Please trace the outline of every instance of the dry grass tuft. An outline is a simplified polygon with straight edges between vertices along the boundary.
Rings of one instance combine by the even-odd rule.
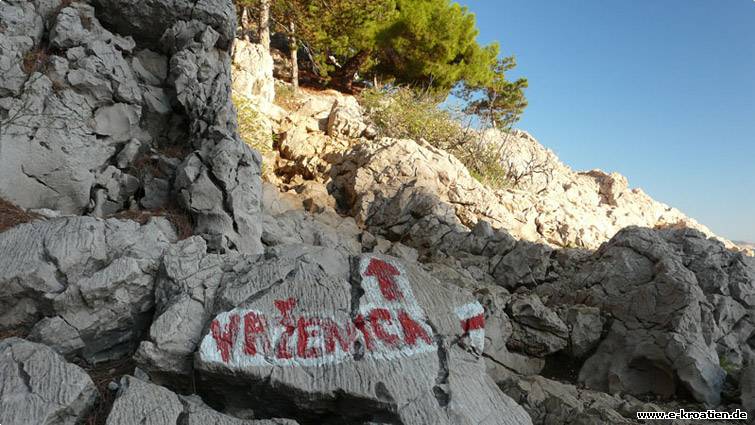
[[[41,218],[41,216],[26,211],[7,201],[0,198],[0,233],[20,224],[26,223]]]
[[[26,53],[23,59],[22,68],[27,75],[31,75],[38,71],[42,70],[47,63],[49,56],[49,54],[47,50],[41,47],[33,49]]]
[[[176,205],[173,205],[166,208],[154,210],[125,210],[113,215],[108,218],[114,218],[134,221],[144,225],[153,217],[165,217],[176,229],[179,240],[184,240],[194,235],[192,222],[191,218],[187,212]]]
[[[6,330],[0,330],[0,340],[2,340],[14,337],[24,338],[26,337],[28,333],[26,330],[18,329],[10,329]]]

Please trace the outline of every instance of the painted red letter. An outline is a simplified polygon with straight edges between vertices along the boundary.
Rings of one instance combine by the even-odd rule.
[[[400,310],[398,314],[398,318],[403,330],[405,341],[408,345],[412,346],[416,344],[417,337],[423,339],[427,344],[431,344],[432,340],[423,327],[409,316],[404,310]]]
[[[291,316],[291,312],[295,306],[297,301],[293,298],[289,298],[285,300],[278,300],[274,301],[275,307],[280,311],[282,316],[279,323],[285,327],[284,331],[281,335],[276,347],[276,357],[280,359],[289,359],[293,357],[289,350],[288,345],[289,338],[292,337],[296,329],[296,324],[294,320]]]
[[[244,317],[244,353],[253,356],[257,354],[257,341],[262,340],[261,348],[264,355],[270,352],[270,342],[267,333],[267,326],[265,317],[255,312],[249,312]]]
[[[346,334],[345,338],[341,333],[341,330],[338,324],[334,321],[330,319],[322,319],[321,326],[324,334],[325,342],[325,352],[328,354],[335,352],[337,341],[343,351],[349,353],[356,338],[356,330],[354,325],[350,322],[346,322]],[[364,340],[368,340],[366,336]]]
[[[396,345],[399,341],[399,336],[387,333],[380,322],[385,321],[392,323],[392,319],[389,310],[382,308],[374,308],[369,314],[369,320],[373,330],[378,339],[382,340],[389,345]]]
[[[318,337],[318,331],[312,328],[321,326],[318,318],[299,318],[297,325],[298,332],[297,349],[297,355],[301,358],[316,358],[321,357],[322,353],[320,348],[315,346],[315,347],[308,348],[310,338]]]
[[[221,355],[221,358],[224,363],[228,363],[230,359],[231,350],[235,341],[239,327],[239,316],[235,314],[230,316],[229,323],[226,325],[224,330],[221,330],[221,326],[217,319],[213,320],[210,327],[211,333],[214,340]]]

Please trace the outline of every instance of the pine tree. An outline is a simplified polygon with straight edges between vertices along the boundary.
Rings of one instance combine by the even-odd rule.
[[[475,84],[465,83],[464,87],[459,93],[460,97],[466,98],[469,102],[465,112],[480,116],[484,123],[496,128],[502,129],[508,128],[518,121],[521,115],[528,104],[523,91],[528,87],[528,81],[523,78],[512,81],[507,80],[506,73],[515,67],[516,63],[514,57],[507,57],[497,61],[492,70],[493,78],[484,84]]]

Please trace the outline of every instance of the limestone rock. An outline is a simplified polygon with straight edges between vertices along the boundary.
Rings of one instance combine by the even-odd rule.
[[[106,425],[128,425],[136,423],[148,425],[169,425],[176,424],[179,417],[183,411],[183,407],[177,395],[165,388],[144,382],[132,377],[127,376],[121,379],[118,394],[107,420]]]
[[[174,425],[178,423],[186,425],[296,425],[296,421],[285,419],[253,420],[243,420],[215,411],[202,402],[198,396],[179,396],[168,389],[139,379],[131,376],[126,376],[121,379],[117,396],[111,412],[107,419],[106,425],[130,425],[136,423],[148,425]]]
[[[232,88],[234,93],[257,102],[260,108],[264,108],[274,100],[275,92],[273,73],[273,61],[270,53],[259,44],[250,43],[244,40],[236,40],[234,45],[233,58]]]
[[[565,322],[569,329],[569,352],[573,357],[580,358],[584,356],[597,346],[602,336],[605,319],[601,316],[598,308],[581,305],[575,305],[568,308],[565,312]]]
[[[541,286],[537,291],[547,295],[554,304],[588,304],[599,308],[614,318],[606,337],[582,367],[579,379],[589,387],[608,392],[626,392],[637,395],[651,393],[664,397],[672,397],[680,391],[680,384],[699,401],[712,406],[718,403],[726,372],[719,365],[725,363],[733,365],[735,372],[752,353],[752,348],[746,342],[754,328],[751,321],[741,313],[750,306],[748,295],[753,289],[752,271],[741,253],[732,253],[721,243],[704,237],[702,233],[688,229],[654,230],[631,227],[623,230],[594,254],[569,281]]]
[[[508,378],[512,371],[522,375],[531,375],[540,373],[546,363],[543,359],[509,351],[507,344],[514,331],[514,326],[505,309],[510,297],[507,291],[501,288],[492,289],[487,288],[478,290],[476,296],[485,309],[485,346],[483,354],[485,358],[489,375],[498,383]]]
[[[144,328],[146,319],[154,305],[154,278],[163,252],[170,242],[160,230],[160,226],[155,220],[141,227],[138,223],[111,219],[106,221],[83,217],[73,217],[38,221],[18,226],[0,234],[0,330],[34,326],[32,337],[66,354],[78,354],[91,361],[100,361],[119,357],[130,350]]]
[[[325,412],[332,418],[398,423],[530,423],[529,418],[518,407],[499,392],[484,372],[484,366],[478,357],[485,339],[481,323],[482,308],[468,293],[442,285],[414,267],[406,266],[393,258],[365,255],[354,259],[351,272],[339,273],[322,268],[317,262],[291,261],[277,264],[269,261],[249,264],[248,272],[236,275],[232,287],[224,287],[218,295],[223,309],[212,321],[201,343],[196,359],[201,378],[213,397],[226,406],[241,405],[252,396],[267,400],[258,412],[264,415],[277,411],[285,404],[294,417],[312,418]]]
[[[534,424],[547,425],[573,424],[596,425],[604,424],[631,425],[638,424],[635,420],[634,412],[628,412],[627,416],[623,416],[621,412],[626,409],[624,401],[615,397],[594,391],[578,389],[571,385],[549,380],[540,376],[532,376],[523,378],[512,378],[501,385],[502,389],[525,408],[532,418]]]
[[[225,49],[229,48],[234,36],[236,19],[234,6],[230,0],[202,0],[198,1],[182,0],[177,1],[153,0],[95,0],[93,2],[98,11],[102,11],[100,18],[111,27],[121,34],[130,35],[148,45],[157,45],[165,29],[180,21],[195,20],[212,27],[219,35],[217,42]]]
[[[178,100],[190,121],[194,153],[188,156],[179,167],[176,182],[180,202],[195,217],[195,233],[204,236],[213,250],[220,252],[235,250],[251,253],[259,253],[262,249],[260,241],[261,230],[259,217],[261,188],[260,169],[261,157],[240,140],[236,129],[235,112],[230,96],[230,59],[227,54],[215,47],[221,35],[211,27],[196,21],[177,23],[163,35],[162,44],[171,46],[172,54],[170,73],[178,94]]]
[[[361,136],[365,133],[367,126],[364,122],[363,117],[363,111],[354,97],[346,97],[335,102],[328,118],[327,129],[327,134],[333,137],[344,136],[352,138],[357,138]]]
[[[711,231],[677,210],[655,201],[638,189],[630,190],[625,177],[615,173],[609,174],[596,170],[586,173],[576,173],[560,162],[554,153],[544,148],[526,132],[516,131],[509,134],[489,132],[482,136],[492,144],[503,144],[507,166],[515,174],[524,174],[533,163],[541,164],[540,171],[521,181],[515,188],[495,191],[485,187],[473,178],[456,158],[420,141],[382,139],[372,140],[364,139],[338,156],[334,156],[334,182],[343,192],[344,200],[359,221],[386,229],[403,217],[385,216],[397,213],[396,208],[385,208],[389,203],[406,205],[424,192],[434,195],[438,202],[449,206],[455,220],[471,229],[479,221],[488,221],[495,229],[504,229],[517,238],[553,246],[596,249],[622,228],[632,225],[662,228],[684,226],[698,229],[709,235],[713,235]],[[730,247],[734,247],[730,242],[724,241]],[[394,158],[402,158],[400,164]]]
[[[567,346],[568,329],[555,312],[546,307],[536,295],[524,295],[514,294],[507,307],[507,312],[514,323],[513,332],[508,344],[509,348],[516,351],[521,351],[533,356],[542,357],[559,351]]]
[[[68,363],[51,349],[43,345],[30,342],[17,338],[11,338],[0,341],[0,424],[32,424],[75,425],[82,422],[85,416],[94,404],[97,391],[90,377],[78,366]]]
[[[207,254],[206,242],[201,237],[194,237],[183,241],[167,249],[163,258],[161,270],[156,286],[156,313],[149,332],[149,339],[141,342],[135,357],[143,369],[153,374],[153,378],[163,375],[189,375],[192,369],[191,358],[195,350],[209,316],[216,291],[222,275],[222,257],[216,254]]]

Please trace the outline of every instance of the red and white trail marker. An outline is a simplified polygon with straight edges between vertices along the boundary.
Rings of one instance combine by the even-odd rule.
[[[358,351],[365,358],[392,360],[437,351],[437,342],[425,312],[416,300],[406,273],[402,265],[396,260],[365,256],[360,261],[361,286],[364,291],[355,316],[336,312],[310,311],[301,307],[300,300],[292,297],[280,299],[274,298],[252,308],[239,308],[217,315],[210,325],[210,331],[199,346],[202,359],[234,367],[285,366],[319,366],[353,360]],[[472,345],[482,350],[484,343],[484,319],[482,306],[475,301],[453,310],[461,320],[461,333],[469,336]]]
[[[463,333],[469,336],[472,346],[482,352],[484,348],[484,325],[485,327],[484,310],[482,305],[477,302],[473,302],[456,308],[455,312],[460,319],[460,323]]]

